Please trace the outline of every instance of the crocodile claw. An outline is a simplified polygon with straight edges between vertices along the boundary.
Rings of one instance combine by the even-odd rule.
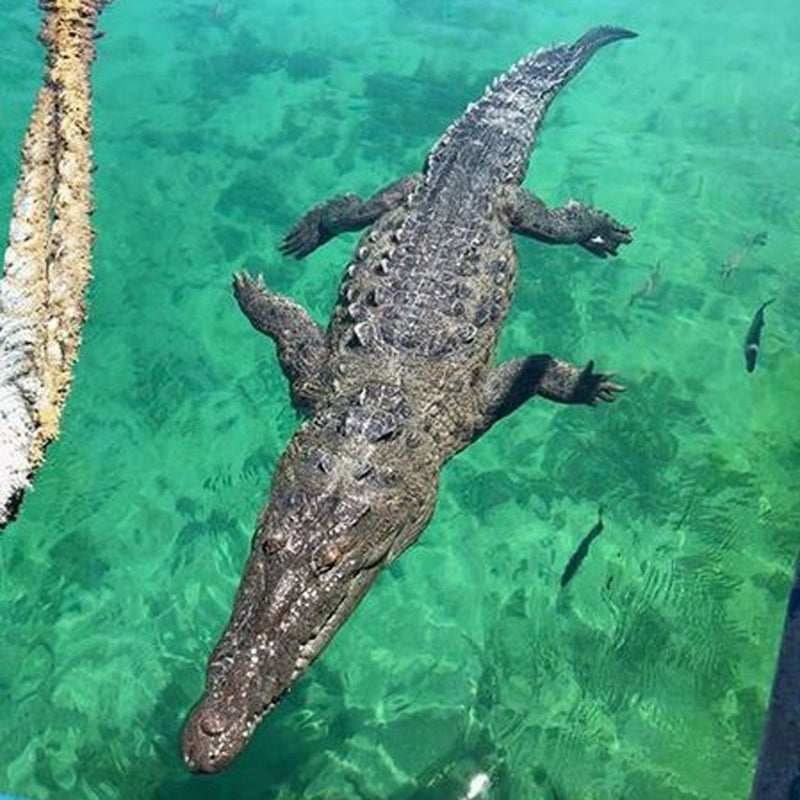
[[[233,273],[232,286],[234,291],[234,295],[239,299],[246,294],[252,292],[257,289],[264,289],[263,279],[260,275],[257,279],[253,279],[246,271]]]
[[[251,323],[255,324],[254,320],[259,316],[259,309],[264,305],[266,288],[263,279],[260,275],[255,279],[246,272],[238,272],[233,275],[232,285],[234,297],[243,313],[250,319]]]
[[[625,392],[626,386],[612,381],[616,373],[593,372],[594,363],[591,359],[582,370],[575,388],[574,397],[576,402],[595,406],[599,402],[614,402],[617,398],[618,393]]]
[[[306,213],[285,237],[278,249],[284,254],[299,259],[309,254],[339,233],[349,230],[358,230],[370,220],[359,216],[362,203],[355,194],[346,194],[334,197]]]
[[[609,255],[616,256],[621,245],[631,243],[633,239],[633,229],[628,227],[611,217],[604,215],[590,237],[580,244],[599,258],[605,258]]]
[[[297,224],[285,237],[279,246],[280,252],[299,260],[312,252],[324,241],[321,232],[322,215],[319,209],[313,209],[302,218]]]

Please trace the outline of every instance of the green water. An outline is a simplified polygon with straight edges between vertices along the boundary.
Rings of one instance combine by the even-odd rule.
[[[475,771],[490,772],[495,800],[726,800],[747,797],[800,529],[798,187],[800,176],[800,4],[680,0],[662,4],[607,0],[578,4],[513,0],[194,0],[116,0],[104,16],[95,80],[97,238],[88,323],[62,431],[17,521],[0,537],[0,790],[41,800],[323,800],[457,800]],[[626,25],[642,37],[604,49],[555,103],[545,123],[527,183],[552,204],[579,197],[636,226],[636,241],[616,259],[601,262],[582,250],[518,241],[521,268],[514,308],[501,340],[502,358],[542,351],[618,371],[630,389],[621,403],[595,410],[529,403],[445,468],[437,514],[419,543],[386,572],[310,673],[262,726],[245,754],[222,776],[194,777],[182,769],[177,744],[182,719],[201,691],[206,658],[225,621],[273,466],[296,423],[270,342],[254,333],[232,300],[229,274],[243,264],[326,320],[355,236],[340,237],[299,265],[278,255],[275,245],[304,209],[347,189],[365,194],[420,165],[429,145],[489,79],[531,48],[575,37],[598,22]],[[34,0],[4,0],[0,17],[0,208],[10,208],[21,139],[42,69]],[[559,576],[602,502],[607,525],[572,583],[560,592]],[[745,373],[741,343],[757,305],[773,296],[757,372]],[[760,230],[769,235],[724,282],[719,265]],[[628,299],[660,261],[662,277],[651,294],[629,307]]]

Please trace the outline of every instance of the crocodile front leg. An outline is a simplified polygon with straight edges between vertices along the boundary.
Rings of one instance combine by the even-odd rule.
[[[506,362],[493,369],[489,375],[484,391],[483,412],[475,434],[475,439],[495,423],[512,412],[529,399],[536,395],[558,403],[595,405],[599,402],[614,402],[617,394],[625,390],[624,386],[612,381],[613,373],[594,372],[594,361],[589,361],[583,369],[545,354],[538,354]]]
[[[308,412],[328,389],[326,365],[329,357],[329,350],[324,332],[302,306],[285,296],[271,292],[266,288],[261,277],[255,280],[245,273],[234,274],[233,283],[234,295],[241,309],[255,329],[265,334],[274,340],[280,365],[290,384],[292,400],[297,408]]]
[[[632,242],[632,230],[604,212],[573,200],[558,208],[550,209],[536,196],[522,188],[514,187],[509,190],[507,211],[512,232],[554,244],[578,244],[601,258],[617,254],[619,246]]]
[[[305,214],[293,229],[286,235],[279,248],[282,253],[299,259],[307,255],[336,235],[342,232],[360,230],[375,221],[378,217],[400,205],[417,186],[421,177],[419,174],[411,174],[383,188],[369,198],[364,200],[353,194],[337,196],[317,206]]]

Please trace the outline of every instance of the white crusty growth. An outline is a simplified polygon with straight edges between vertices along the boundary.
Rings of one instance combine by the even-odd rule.
[[[40,35],[48,50],[47,72],[26,133],[4,260],[4,276],[0,282],[0,529],[11,519],[48,444],[57,436],[60,414],[70,385],[72,364],[76,358],[85,308],[85,290],[91,275],[91,117],[90,66],[94,56],[94,34],[98,13],[108,0],[48,0],[41,4],[47,15]]]
[[[4,260],[5,277],[0,283],[0,429],[0,526],[5,524],[28,484],[28,476],[41,454],[36,452],[38,423],[47,403],[44,383],[43,346],[45,338],[42,294],[46,294],[46,260],[49,241],[49,217],[54,173],[53,150],[53,98],[51,89],[43,89],[39,94],[24,144],[20,176],[14,199],[14,211],[9,230],[9,243]]]

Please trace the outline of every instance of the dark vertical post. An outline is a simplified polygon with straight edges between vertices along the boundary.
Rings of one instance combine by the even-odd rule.
[[[775,675],[772,688],[767,718],[751,793],[750,800],[800,800],[800,557],[798,557],[793,585],[791,589]]]

